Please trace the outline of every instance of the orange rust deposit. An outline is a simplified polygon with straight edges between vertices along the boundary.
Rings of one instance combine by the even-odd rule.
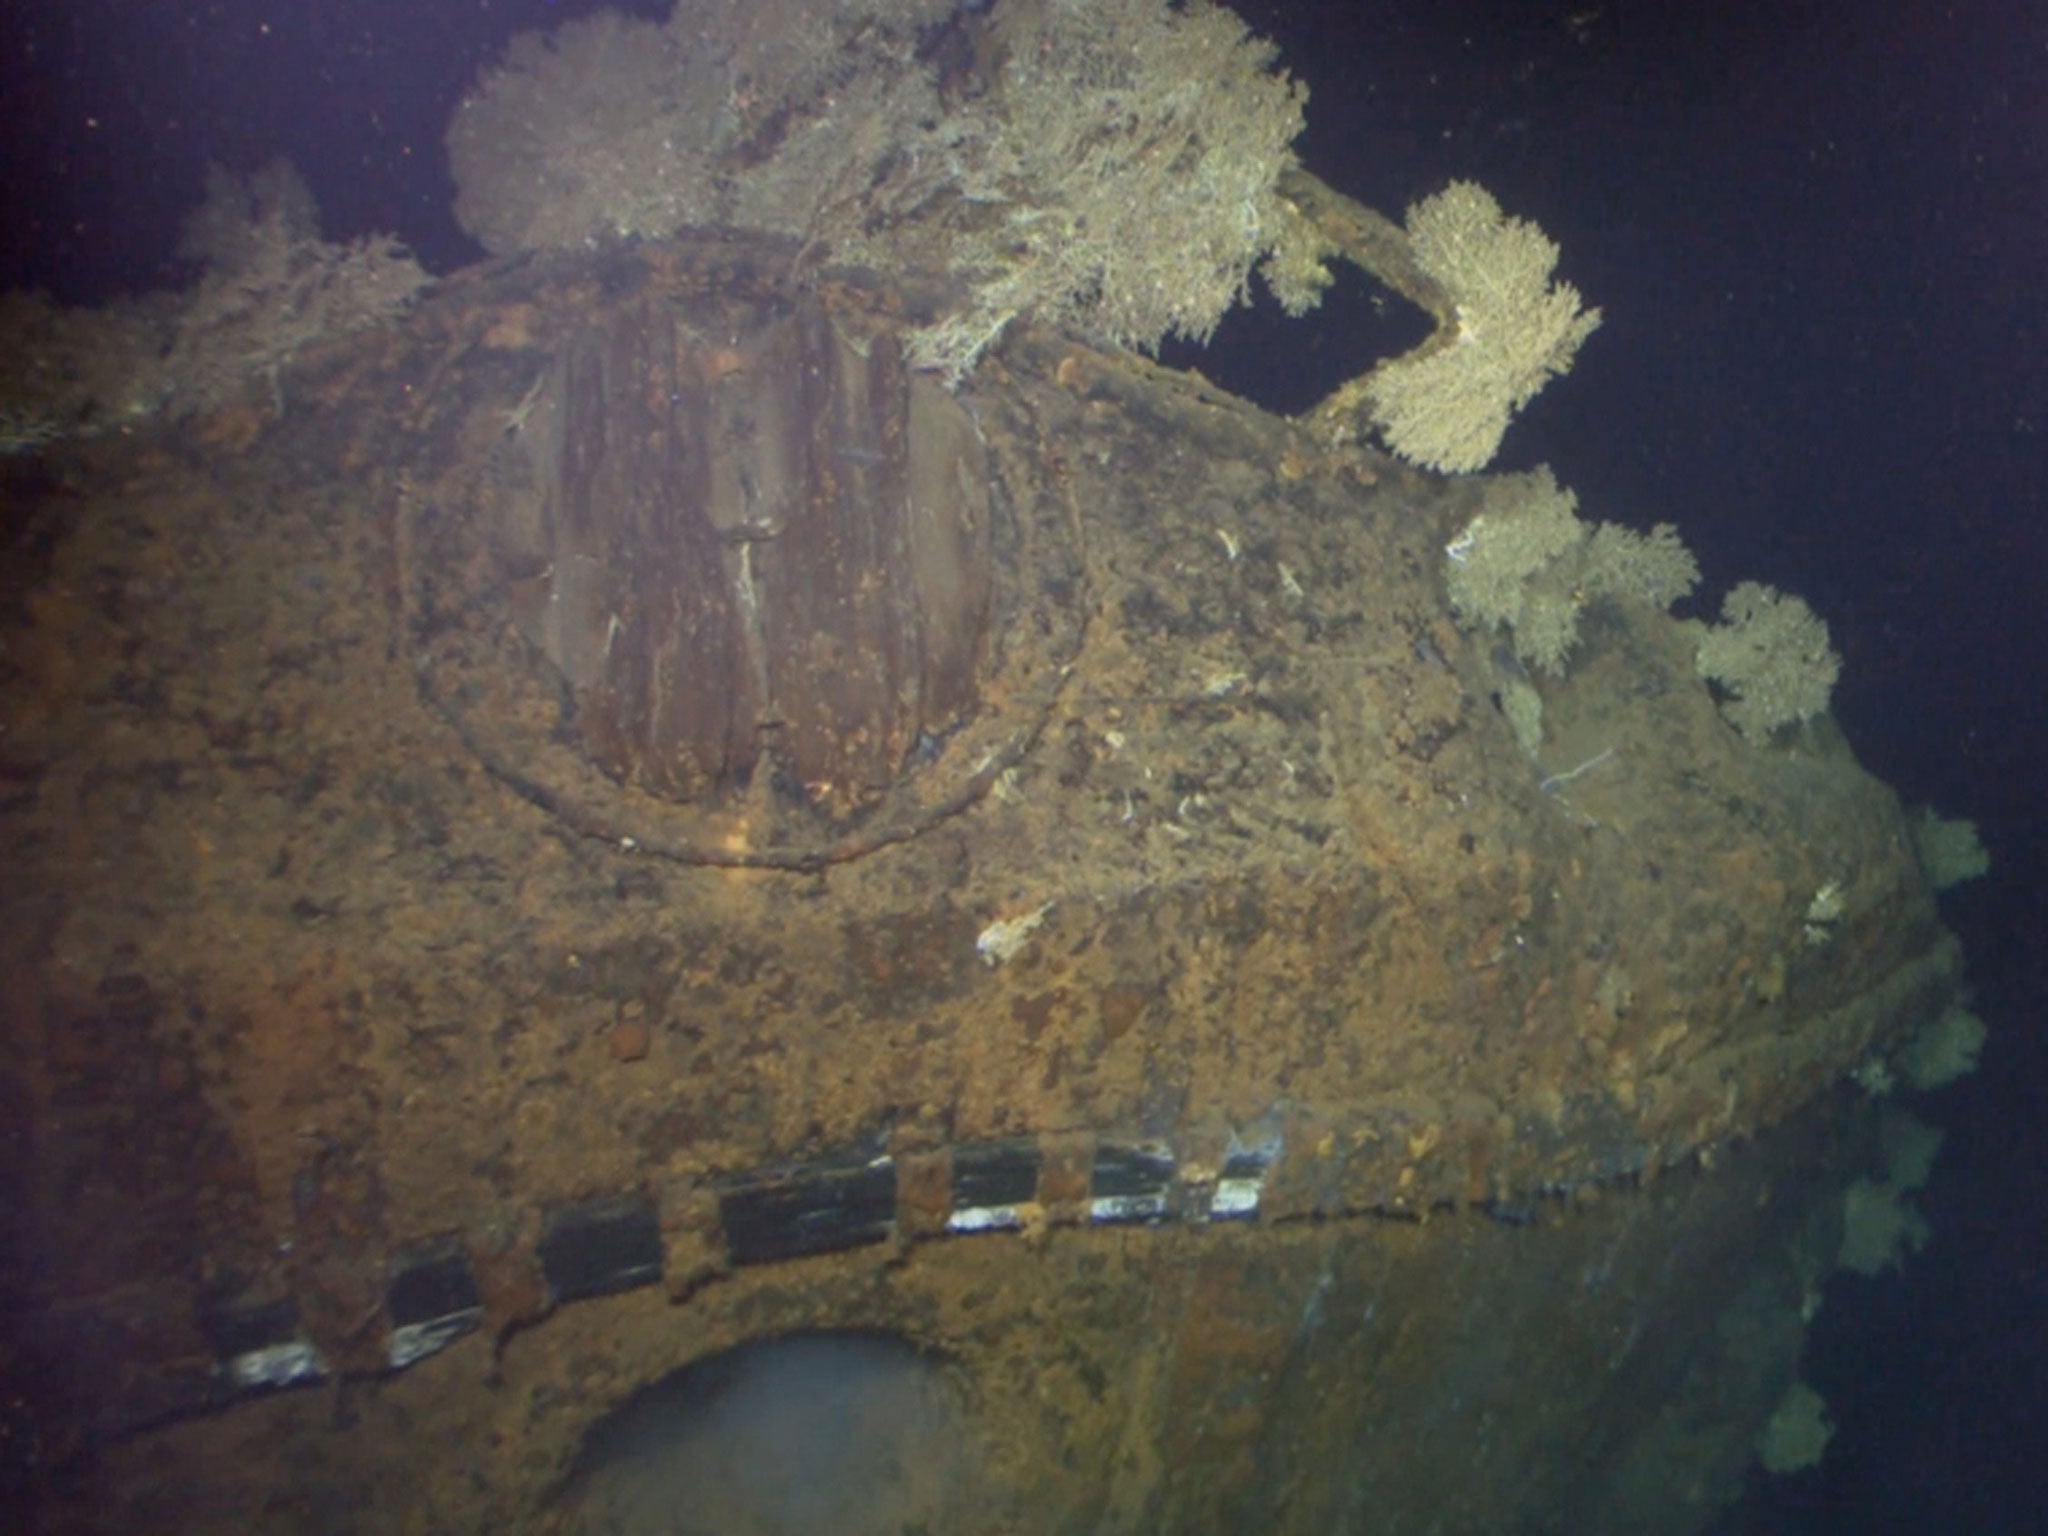
[[[785,248],[728,235],[503,264],[429,294],[405,323],[305,357],[280,398],[311,405],[74,444],[6,465],[6,738],[0,742],[0,1101],[7,1109],[9,1406],[45,1450],[37,1490],[45,1530],[571,1532],[613,1416],[792,1339],[889,1340],[955,1392],[980,1533],[1343,1529],[1364,1486],[1385,1529],[1698,1531],[1740,1482],[1799,1348],[1799,1299],[1830,1260],[1842,1192],[1880,1157],[1879,1110],[1836,1084],[1883,1064],[1959,994],[1962,960],[1910,851],[1898,803],[1823,718],[1781,747],[1730,730],[1665,614],[1589,604],[1571,672],[1543,679],[1535,753],[1508,723],[1493,640],[1452,622],[1442,553],[1481,493],[1312,436],[1201,381],[1017,324],[973,386],[955,391],[904,362],[902,303],[878,284],[802,287]],[[1823,887],[1843,902],[1817,938],[1806,911]]]

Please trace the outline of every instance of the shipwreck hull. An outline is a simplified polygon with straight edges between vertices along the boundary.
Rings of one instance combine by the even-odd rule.
[[[765,1339],[845,1331],[900,1339],[960,1383],[974,1457],[960,1530],[1275,1530],[1576,1527],[1686,1530],[1738,1486],[1755,1423],[1791,1378],[1804,1290],[1826,1266],[1840,1187],[1869,1165],[1874,1133],[1839,1081],[1940,1015],[1961,979],[1895,803],[1826,728],[1764,751],[1729,730],[1662,614],[1589,611],[1569,678],[1545,683],[1542,762],[1516,746],[1490,645],[1453,626],[1439,567],[1477,493],[1323,441],[1187,377],[1025,333],[956,393],[907,371],[896,339],[917,303],[858,275],[798,278],[790,249],[710,238],[581,261],[511,263],[448,282],[398,328],[301,361],[266,399],[185,432],[66,447],[9,470],[4,945],[10,1351],[37,1456],[20,1474],[50,1528],[529,1529],[587,1521],[579,1449],[610,1408],[688,1364]],[[1808,910],[1827,887],[1845,911],[1816,935]]]

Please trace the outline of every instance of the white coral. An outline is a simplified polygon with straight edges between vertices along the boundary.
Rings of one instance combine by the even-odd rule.
[[[1744,581],[1723,600],[1723,623],[1706,631],[1696,654],[1697,672],[1719,683],[1733,695],[1724,705],[1724,714],[1747,738],[1760,743],[1781,727],[1825,712],[1841,666],[1825,624],[1802,600],[1764,584]]]
[[[1569,283],[1550,283],[1559,248],[1533,222],[1506,216],[1493,196],[1472,182],[1456,182],[1411,208],[1405,222],[1417,264],[1444,292],[1454,307],[1457,328],[1449,341],[1384,363],[1372,376],[1373,421],[1397,454],[1443,472],[1475,472],[1493,460],[1510,419],[1553,377],[1568,371],[1582,342],[1600,322],[1599,310],[1583,310],[1579,292]]]

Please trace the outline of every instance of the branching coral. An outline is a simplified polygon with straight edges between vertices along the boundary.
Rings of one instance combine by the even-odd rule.
[[[956,375],[972,364],[975,348],[1012,314],[1026,312],[1114,344],[1150,349],[1170,335],[1205,341],[1223,314],[1242,297],[1253,264],[1267,260],[1269,280],[1291,306],[1306,306],[1318,293],[1317,243],[1274,189],[1301,124],[1302,90],[1271,70],[1273,48],[1251,37],[1233,13],[1202,0],[1171,8],[1154,0],[1050,0],[1008,12],[1001,65],[990,90],[951,124],[960,182],[941,214],[950,235],[945,264],[973,275],[973,299],[958,323],[920,339],[923,360]]]
[[[930,71],[914,57],[918,33],[948,12],[940,0],[681,0],[665,24],[604,12],[514,38],[501,62],[458,107],[446,132],[459,222],[491,251],[578,246],[602,237],[664,237],[687,225],[730,225],[805,236],[849,188],[863,188],[883,174],[883,163],[939,112]]]
[[[1374,423],[1397,454],[1446,473],[1480,470],[1493,459],[1510,420],[1551,378],[1569,370],[1579,347],[1600,321],[1599,310],[1586,311],[1574,286],[1550,281],[1559,249],[1534,223],[1506,216],[1495,199],[1475,183],[1455,182],[1409,209],[1406,222],[1416,264],[1445,293],[1455,313],[1455,328],[1435,343],[1381,365],[1365,384]]]
[[[261,378],[275,387],[279,371],[297,353],[317,342],[375,325],[402,311],[429,279],[417,262],[391,237],[369,236],[345,244],[322,241],[313,196],[290,164],[279,159],[244,179],[215,168],[208,176],[206,201],[188,217],[178,254],[202,268],[191,287],[96,309],[61,309],[34,296],[10,295],[0,302],[0,451],[16,451],[66,436],[95,434],[152,415],[177,418],[217,408]]]
[[[175,415],[217,407],[258,377],[274,379],[279,368],[307,345],[377,324],[403,309],[428,280],[424,269],[390,236],[370,236],[343,245],[320,240],[314,199],[289,163],[279,160],[242,184],[220,173],[210,179],[208,200],[188,223],[183,249],[206,260],[206,270],[177,306],[170,343],[161,363],[161,389],[166,409]]]
[[[1722,623],[1707,630],[1700,642],[1696,663],[1699,674],[1720,684],[1732,696],[1723,704],[1723,713],[1750,741],[1763,743],[1779,728],[1825,712],[1841,666],[1825,625],[1802,600],[1764,584],[1745,582],[1732,589],[1724,599]]]
[[[665,236],[686,225],[726,225],[796,236],[812,259],[948,273],[959,289],[955,304],[910,338],[915,360],[958,379],[1018,315],[1072,328],[1101,342],[1150,349],[1169,336],[1206,338],[1261,261],[1284,303],[1305,308],[1321,290],[1320,241],[1275,189],[1301,125],[1302,90],[1272,70],[1273,51],[1210,0],[1016,0],[972,18],[945,0],[683,0],[664,26],[603,14],[519,40],[458,111],[447,135],[462,222],[491,249],[579,245],[600,237]]]
[[[1577,638],[1578,613],[1584,603],[1600,599],[1636,601],[1663,610],[1689,593],[1698,580],[1698,566],[1670,524],[1658,525],[1648,536],[1612,523],[1589,527],[1576,517],[1577,496],[1559,485],[1547,466],[1524,474],[1497,477],[1487,484],[1480,513],[1446,549],[1446,583],[1454,612],[1467,625],[1511,631],[1516,655],[1526,665],[1560,675]]]

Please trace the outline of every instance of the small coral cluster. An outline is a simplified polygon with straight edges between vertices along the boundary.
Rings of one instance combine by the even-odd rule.
[[[1577,496],[1559,485],[1547,466],[1526,473],[1496,477],[1485,486],[1481,511],[1446,548],[1448,593],[1456,616],[1470,627],[1510,631],[1515,654],[1527,666],[1560,675],[1577,640],[1578,614],[1586,602],[1627,599],[1664,611],[1689,593],[1699,580],[1698,566],[1670,524],[1659,525],[1646,535],[1616,524],[1585,525],[1576,515]]]
[[[98,433],[150,415],[178,419],[218,408],[258,381],[277,394],[279,371],[295,355],[318,342],[378,324],[405,309],[429,277],[394,239],[375,235],[344,244],[321,240],[313,198],[292,166],[278,159],[245,179],[212,169],[205,202],[188,219],[179,254],[199,268],[188,288],[97,310],[63,310],[36,296],[9,295],[0,306],[0,420],[9,424],[0,446],[32,447],[58,437]]]
[[[1819,1393],[1803,1380],[1791,1385],[1759,1433],[1757,1449],[1760,1464],[1772,1475],[1787,1475],[1819,1464],[1836,1428]]]
[[[1930,1025],[1906,1045],[1897,1062],[1912,1087],[1926,1092],[1943,1087],[1975,1072],[1988,1032],[1982,1018],[1960,1004],[1952,1004]]]
[[[803,236],[849,198],[874,188],[915,124],[935,120],[942,111],[931,73],[916,62],[919,35],[950,12],[942,0],[681,0],[665,24],[602,10],[549,31],[520,34],[455,111],[446,134],[460,223],[490,251],[580,247],[605,237],[663,238],[686,226],[727,226]]]
[[[1842,1216],[1842,1237],[1836,1260],[1840,1267],[1869,1277],[1903,1268],[1906,1258],[1922,1249],[1932,1237],[1932,1226],[1909,1199],[1926,1187],[1943,1141],[1942,1131],[1905,1113],[1892,1113],[1883,1120],[1880,1133],[1885,1157],[1884,1178],[1858,1180],[1845,1192]]]
[[[1758,582],[1743,582],[1725,596],[1722,623],[1707,630],[1698,645],[1698,673],[1720,685],[1728,694],[1723,714],[1750,740],[1761,743],[1782,727],[1825,712],[1841,667],[1824,622],[1800,599]]]
[[[1913,817],[1909,825],[1915,850],[1930,884],[1939,892],[1989,873],[1991,860],[1974,823],[1963,819],[1943,817],[1930,807],[1922,807]]]
[[[1466,627],[1509,634],[1516,661],[1535,671],[1562,676],[1577,641],[1580,612],[1591,602],[1627,600],[1663,612],[1692,592],[1700,577],[1697,563],[1671,524],[1659,524],[1646,534],[1609,522],[1590,527],[1577,517],[1577,498],[1543,465],[1530,472],[1491,477],[1482,489],[1481,510],[1445,548],[1447,591],[1454,614]],[[1749,740],[1762,745],[1782,728],[1825,712],[1840,665],[1824,624],[1803,601],[1756,582],[1743,582],[1727,594],[1720,625],[1697,626],[1696,670],[1720,689],[1725,717]],[[1520,740],[1532,752],[1537,733],[1533,691],[1524,679],[1508,688]]]
[[[275,382],[278,369],[307,346],[376,325],[407,307],[429,277],[393,237],[377,235],[342,244],[321,240],[315,202],[294,168],[280,158],[244,182],[216,168],[209,175],[207,200],[188,222],[182,254],[203,264],[200,279],[177,304],[157,386],[172,415],[219,407],[256,377]]]

